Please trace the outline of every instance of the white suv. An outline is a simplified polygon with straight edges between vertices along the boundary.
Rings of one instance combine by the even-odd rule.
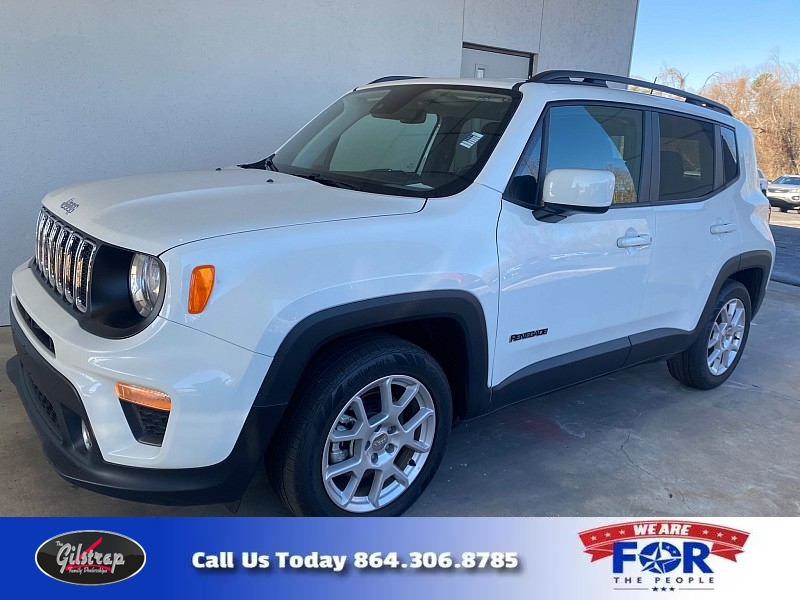
[[[12,324],[18,355],[15,384],[52,464],[67,481],[105,494],[148,502],[198,504],[239,499],[263,458],[278,494],[293,513],[303,515],[399,515],[413,503],[436,473],[453,423],[635,364],[666,358],[671,375],[686,385],[708,390],[727,380],[743,354],[751,321],[764,298],[775,249],[768,225],[769,204],[760,189],[751,132],[726,107],[696,95],[616,76],[563,71],[542,73],[525,82],[387,78],[356,89],[331,105],[265,160],[237,167],[100,181],[48,194],[37,222],[35,256],[13,273]],[[670,91],[685,101],[608,87],[609,82]]]

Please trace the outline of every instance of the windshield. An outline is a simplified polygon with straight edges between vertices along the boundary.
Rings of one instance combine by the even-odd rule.
[[[771,182],[774,184],[789,185],[793,185],[795,186],[800,185],[800,176],[782,176]]]
[[[376,193],[425,197],[441,197],[459,192],[473,181],[488,158],[518,104],[519,95],[517,91],[475,87],[453,87],[414,84],[383,87],[352,92],[337,101],[291,138],[272,158],[272,163],[278,171],[311,179],[321,183]]]

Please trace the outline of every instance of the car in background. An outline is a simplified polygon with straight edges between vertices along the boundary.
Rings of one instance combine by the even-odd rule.
[[[759,186],[763,194],[767,196],[767,192],[769,184],[770,183],[762,169],[758,169],[759,182]]]
[[[788,212],[789,209],[795,209],[800,210],[800,175],[782,175],[774,180],[768,187],[766,195],[771,206],[778,208],[782,212]]]

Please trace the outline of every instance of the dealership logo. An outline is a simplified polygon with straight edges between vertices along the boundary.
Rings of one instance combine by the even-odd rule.
[[[145,552],[141,545],[132,539],[115,533],[102,531],[77,531],[58,535],[44,542],[36,552],[36,563],[42,572],[51,577],[63,582],[80,585],[101,585],[119,582],[135,575],[143,568],[146,558]]]
[[[615,524],[581,532],[579,536],[586,553],[591,556],[591,562],[610,558],[612,590],[634,590],[662,592],[713,590],[715,585],[713,565],[717,557],[735,562],[749,536],[747,532],[711,524],[681,521],[641,521]]]

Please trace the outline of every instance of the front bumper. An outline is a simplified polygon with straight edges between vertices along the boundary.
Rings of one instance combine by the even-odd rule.
[[[774,206],[792,208],[800,208],[800,193],[777,193],[768,191],[766,195],[771,205]]]
[[[12,332],[18,355],[7,368],[53,467],[69,482],[112,496],[153,503],[200,504],[238,499],[263,459],[263,452],[278,425],[284,406],[253,405],[272,358],[254,353],[180,324],[158,319],[146,330],[127,339],[109,340],[84,331],[62,308],[26,265],[16,269],[12,278],[11,314]],[[116,380],[166,392],[172,399],[172,408],[161,446],[139,442],[134,434],[113,386]],[[88,451],[84,443],[81,425],[87,427],[92,443]]]
[[[103,460],[90,425],[92,448],[87,450],[83,442],[80,423],[87,422],[86,412],[75,388],[43,358],[27,339],[12,312],[11,319],[12,335],[18,355],[7,363],[7,372],[40,439],[46,456],[57,473],[70,483],[109,496],[146,503],[180,505],[194,505],[233,501],[241,498],[255,471],[262,464],[263,453],[280,421],[284,406],[254,407],[248,416],[233,450],[225,460],[213,466],[182,469],[157,469],[116,465]]]

